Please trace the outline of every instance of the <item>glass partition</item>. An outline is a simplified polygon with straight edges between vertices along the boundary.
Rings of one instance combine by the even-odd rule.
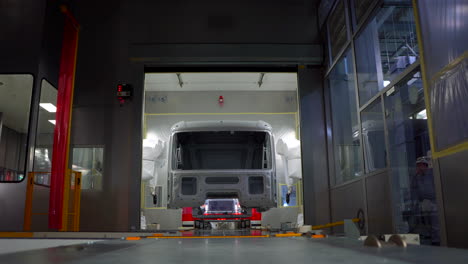
[[[348,39],[346,20],[345,11],[344,1],[340,0],[331,15],[329,20],[328,27],[330,32],[329,36],[330,36],[331,51],[332,59],[334,60],[344,46]]]
[[[57,100],[57,89],[46,80],[42,80],[38,119],[38,124],[36,138],[36,143],[34,155],[34,171],[39,172],[50,172],[52,167],[52,159],[53,147],[55,124],[55,120]]]
[[[366,173],[368,173],[380,169],[386,168],[387,164],[386,160],[387,158],[385,139],[385,135],[382,106],[380,98],[379,98],[361,112],[361,119],[364,151],[365,153],[365,163]]]
[[[356,17],[356,21],[358,25],[362,22],[366,13],[371,5],[375,0],[353,0],[355,11]]]
[[[394,208],[394,218],[397,233],[415,233],[420,234],[422,244],[440,244],[438,217],[429,136],[421,74],[417,72],[411,75],[386,94],[385,99],[385,111],[387,123],[389,144],[389,153],[391,166]]]
[[[27,141],[29,128],[30,112],[30,106],[33,87],[33,76],[28,74],[0,74],[0,182],[17,182],[21,181],[25,178],[26,170],[27,148]]]
[[[418,59],[419,54],[416,35],[415,25],[411,3],[411,1],[393,1],[384,5],[377,14],[375,18],[368,23],[363,31],[355,41],[355,49],[357,61],[357,66],[360,104],[363,105],[389,84],[401,73]]]
[[[104,148],[100,147],[74,147],[72,154],[72,170],[82,172],[82,179],[81,190],[102,190],[103,184],[103,175],[104,153]]]
[[[354,82],[354,74],[352,56],[349,50],[342,59],[337,64],[332,71],[329,77],[330,88],[333,131],[333,140],[335,160],[335,184],[339,184],[346,181],[350,180],[362,175],[361,165],[360,144],[360,140],[357,110],[356,92]]]

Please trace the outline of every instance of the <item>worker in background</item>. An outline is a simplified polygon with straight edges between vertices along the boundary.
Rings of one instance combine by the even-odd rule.
[[[436,245],[440,243],[439,234],[439,224],[438,220],[436,198],[433,173],[430,156],[425,156],[417,159],[416,164],[416,171],[414,175],[411,179],[410,187],[411,189],[411,198],[413,206],[413,221],[411,221],[410,226],[411,232],[418,233],[421,235],[421,239],[427,239],[432,241],[432,244]]]

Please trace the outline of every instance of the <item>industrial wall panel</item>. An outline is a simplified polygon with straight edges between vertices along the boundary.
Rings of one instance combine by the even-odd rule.
[[[278,92],[272,91],[261,91],[257,92],[241,91],[215,91],[177,92],[154,92],[150,91],[145,93],[145,113],[237,113],[241,112],[248,113],[270,113],[293,112],[297,112],[297,91],[282,91]],[[218,103],[218,98],[221,94],[225,102],[221,108]]]
[[[120,193],[114,192],[114,193],[104,190],[102,191],[82,191],[81,198],[80,231],[87,232],[123,231],[129,231],[126,227],[119,226],[118,223],[127,219],[119,217],[118,211],[123,210],[118,207],[122,205],[116,200]],[[112,195],[117,198],[115,200],[111,199]]]
[[[273,228],[279,228],[281,227],[281,223],[288,222],[295,224],[297,223],[297,217],[300,212],[300,208],[298,207],[287,207],[283,208],[273,208],[269,210],[266,212],[262,213],[262,218],[261,225],[265,227],[269,225]]]
[[[468,160],[468,151],[464,151],[448,156],[439,159],[442,186],[444,203],[448,246],[453,247],[468,247],[468,242],[465,235],[468,234],[468,227],[466,223],[468,222],[468,210],[466,210],[468,202],[468,195],[467,191],[468,181],[468,167],[465,165]]]
[[[364,178],[357,181],[343,186],[335,188],[330,191],[331,209],[332,222],[338,221],[342,221],[345,219],[351,219],[356,217],[359,210],[361,209],[365,210],[365,205],[364,188],[363,184]],[[344,232],[343,226],[332,229],[336,233],[340,233]]]
[[[325,123],[324,102],[322,73],[320,69],[308,68],[298,70],[298,81],[299,93],[301,148],[303,160],[302,167],[303,173],[303,180],[304,218],[305,224],[319,224],[328,223],[330,219],[329,187],[328,174],[326,135]]]
[[[33,214],[31,218],[31,231],[37,232],[38,231],[43,231],[41,232],[49,231],[48,226],[48,216],[49,200],[50,188],[38,185],[35,185],[33,191],[32,212]]]
[[[8,128],[4,126],[3,127],[0,137],[0,167],[5,167],[5,162],[7,154],[7,147],[6,149],[7,143],[7,134],[8,134],[7,130]]]
[[[40,77],[47,79],[54,87],[58,87],[58,79],[62,46],[65,16],[60,10],[58,2],[48,1],[48,3],[45,12],[45,18],[43,28],[43,35],[40,56],[39,73]]]
[[[18,170],[18,160],[20,149],[19,151],[20,143],[21,143],[19,133],[11,129],[7,129],[6,146],[6,154],[5,167],[12,170]]]
[[[116,166],[113,160],[120,159],[117,163],[125,163],[127,167],[131,160],[130,148],[122,152],[124,156],[114,155],[115,145],[120,144],[124,146],[130,142],[131,136],[128,135],[122,138],[121,142],[113,140],[111,134],[119,134],[125,129],[129,129],[129,125],[124,125],[117,133],[113,128],[113,121],[112,117],[114,113],[112,108],[104,106],[98,106],[94,107],[74,107],[73,112],[71,141],[71,148],[82,146],[99,146],[104,148],[104,161],[102,191],[92,190],[82,192],[81,211],[81,230],[86,231],[128,231],[130,227],[127,227],[128,209],[126,205],[128,201],[122,204],[118,201],[122,199],[131,199],[126,195],[129,195],[127,181],[133,179],[138,182],[139,177],[137,172],[133,173],[129,172],[125,173],[116,170],[126,166]],[[139,192],[135,192],[134,197],[139,198]]]
[[[466,0],[418,0],[418,7],[420,15],[423,40],[427,73],[430,79],[438,72],[447,65],[452,62],[466,52],[466,43],[468,43],[468,25],[465,20],[468,15],[466,7]]]
[[[27,156],[26,151],[27,153],[27,134],[20,134],[19,143],[18,163],[18,170],[20,171],[24,171],[26,163]]]
[[[243,0],[224,2],[209,0],[192,2],[170,1],[164,1],[126,0],[121,2],[121,9],[125,11],[124,15],[128,16],[131,39],[137,43],[286,43],[290,44],[301,43],[319,43],[317,27],[317,9],[318,1],[296,0],[282,1],[278,0],[262,1],[255,1]],[[100,4],[88,1],[97,12],[108,12],[106,3]]]
[[[37,69],[42,37],[42,23],[45,12],[46,0],[37,0],[7,1],[0,1],[0,35],[3,36],[0,45],[0,73],[12,73],[25,72],[34,73]]]
[[[0,231],[23,231],[24,207],[24,195],[26,191],[26,181],[22,181],[21,183],[0,183],[0,211],[4,217],[0,217]]]
[[[161,229],[169,230],[173,230],[177,229],[182,226],[182,209],[148,209],[143,211],[146,219],[147,226],[149,224],[160,224]]]
[[[368,234],[384,234],[393,232],[392,216],[391,191],[389,181],[389,176],[387,172],[375,175],[366,178],[366,189],[367,211],[367,216]]]
[[[466,43],[468,43],[468,24],[466,20],[468,13],[466,0],[427,0],[423,1],[419,0],[418,8],[420,15],[423,45],[425,55],[424,59],[430,88],[431,108],[436,148],[439,151],[463,142],[468,139],[468,107],[465,103],[468,99],[468,55]]]

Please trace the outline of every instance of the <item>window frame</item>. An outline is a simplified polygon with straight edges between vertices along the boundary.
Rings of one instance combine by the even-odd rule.
[[[31,149],[31,134],[36,132],[37,127],[34,127],[34,121],[37,121],[37,115],[39,111],[39,103],[35,104],[36,101],[39,101],[39,97],[37,95],[37,90],[41,88],[36,85],[37,77],[35,73],[29,72],[1,72],[0,75],[28,75],[32,77],[31,96],[29,100],[30,104],[29,107],[28,126],[28,130],[26,136],[26,149],[24,159],[24,176],[21,180],[11,181],[7,181],[1,180],[0,184],[7,183],[7,184],[22,183],[25,179],[29,177],[29,173],[28,169],[33,162],[33,159],[30,158],[30,151],[34,152],[34,148]],[[2,129],[3,123],[4,122],[0,122],[0,134]],[[0,135],[0,141],[1,139],[1,134]]]

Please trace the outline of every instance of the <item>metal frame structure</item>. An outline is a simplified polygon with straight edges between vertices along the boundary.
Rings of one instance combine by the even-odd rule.
[[[329,61],[329,66],[324,75],[325,89],[325,99],[327,118],[327,128],[332,129],[332,112],[330,100],[330,88],[327,81],[334,68],[349,51],[353,60],[354,87],[356,96],[357,114],[358,125],[359,129],[361,168],[363,176],[338,184],[335,181],[335,169],[330,166],[329,173],[330,190],[337,189],[361,181],[363,186],[364,193],[365,217],[368,217],[366,184],[367,178],[382,174],[387,174],[388,182],[391,192],[393,189],[391,171],[391,162],[389,156],[386,157],[386,167],[367,173],[365,167],[366,154],[363,145],[362,124],[361,115],[366,108],[380,99],[384,124],[385,144],[385,150],[389,151],[389,144],[387,122],[385,115],[385,94],[396,85],[413,73],[419,71],[423,72],[423,81],[424,79],[424,61],[422,47],[422,39],[420,35],[420,27],[417,13],[415,16],[416,26],[418,33],[418,41],[420,49],[420,59],[413,63],[397,76],[386,86],[366,102],[360,103],[359,87],[358,78],[355,42],[360,35],[367,27],[369,23],[379,11],[385,0],[374,1],[367,11],[362,17],[361,22],[357,25],[355,9],[353,4],[355,0],[336,0],[330,11],[330,14],[334,11],[339,1],[344,1],[348,40],[334,58],[331,54],[331,47],[329,27],[329,16],[326,20],[323,26],[326,38],[326,47],[329,51],[325,59]],[[328,151],[334,152],[333,135],[329,135]],[[429,110],[429,101],[427,88],[427,84],[425,81],[424,86],[426,106]],[[392,204],[392,223],[394,231],[396,231],[394,210]],[[428,126],[432,136],[432,122],[428,115]],[[413,1],[413,11],[417,12],[417,1]],[[434,173],[436,178],[440,177],[438,170],[434,167]],[[443,209],[439,208],[440,218],[443,218]],[[431,149],[434,149],[433,139],[431,135]],[[334,155],[332,154],[328,158],[334,160]],[[436,183],[436,188],[440,188],[440,184]],[[445,232],[443,229],[441,233]]]
[[[82,176],[81,172],[75,171],[67,170],[65,177],[66,187],[67,191],[65,193],[68,195],[64,197],[64,203],[66,206],[64,216],[64,222],[66,223],[60,231],[69,231],[78,232],[80,225],[81,192],[81,180]],[[33,212],[33,206],[34,198],[33,194],[35,185],[50,188],[50,186],[41,184],[35,182],[35,176],[42,174],[50,175],[52,172],[29,172],[27,178],[26,197],[25,202],[24,217],[23,232],[31,231],[31,227],[33,220],[33,215],[48,215],[47,211],[42,213]],[[73,196],[71,204],[71,210],[69,210],[70,200],[70,191],[73,191]],[[71,175],[73,174],[74,176],[73,181]],[[71,222],[68,220],[71,215]]]
[[[41,88],[41,83],[37,77],[38,73],[26,72],[2,72],[1,74],[9,75],[12,74],[30,75],[32,78],[32,89],[30,101],[29,114],[28,127],[26,145],[27,146],[26,153],[23,157],[25,161],[24,172],[31,171],[33,170],[34,154],[34,148],[36,137],[38,122],[39,108]],[[25,176],[22,180],[18,181],[0,181],[0,184],[7,183],[20,183],[26,178]],[[0,113],[0,141],[1,139],[1,134],[3,123],[2,117]]]

